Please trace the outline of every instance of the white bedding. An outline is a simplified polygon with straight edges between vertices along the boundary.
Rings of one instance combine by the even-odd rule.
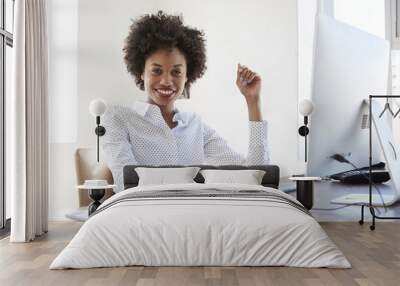
[[[278,190],[260,186],[232,184],[194,184],[136,187],[123,191],[111,197],[100,206],[99,211],[84,224],[72,240],[50,265],[50,269],[106,267],[134,265],[161,266],[217,265],[222,266],[281,266],[351,268],[350,264],[341,252],[330,239],[313,217],[295,207],[278,201],[257,198],[215,197],[183,197],[124,200],[117,203],[121,198],[147,191],[187,190],[200,192],[205,189],[216,189],[220,191],[260,190],[287,198],[292,201],[298,203],[294,198]]]

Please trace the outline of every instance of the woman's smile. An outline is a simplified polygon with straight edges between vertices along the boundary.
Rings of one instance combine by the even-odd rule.
[[[166,88],[155,88],[154,90],[158,96],[165,98],[168,98],[174,96],[176,93],[176,89]]]

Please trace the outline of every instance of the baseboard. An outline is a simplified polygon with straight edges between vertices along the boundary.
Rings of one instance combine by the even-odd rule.
[[[71,219],[67,218],[66,215],[67,214],[76,209],[72,209],[68,208],[69,209],[65,209],[51,210],[49,211],[48,218],[49,221],[71,221]]]
[[[50,216],[52,217],[48,217],[48,221],[51,222],[63,222],[74,221],[64,216]]]

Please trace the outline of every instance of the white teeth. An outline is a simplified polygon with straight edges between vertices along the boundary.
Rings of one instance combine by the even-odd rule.
[[[162,90],[158,89],[157,92],[163,95],[170,95],[174,93],[174,91],[170,90]]]

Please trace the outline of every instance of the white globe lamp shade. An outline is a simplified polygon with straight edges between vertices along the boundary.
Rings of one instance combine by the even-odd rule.
[[[89,105],[89,110],[92,115],[96,117],[96,116],[100,116],[104,114],[105,113],[107,109],[107,105],[105,101],[101,99],[95,99],[91,101]]]
[[[304,116],[306,116],[310,115],[313,111],[314,107],[313,103],[309,100],[307,99],[305,99],[301,101],[299,105],[299,113]]]

